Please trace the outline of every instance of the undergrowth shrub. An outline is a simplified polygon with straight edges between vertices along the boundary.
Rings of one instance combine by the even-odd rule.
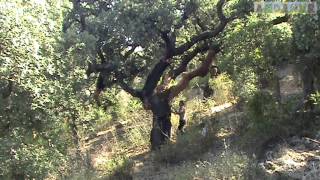
[[[228,74],[224,73],[221,74],[215,78],[209,80],[209,84],[212,89],[214,90],[214,94],[213,97],[217,105],[218,104],[222,104],[226,102],[232,101],[234,98],[234,92],[233,94],[234,87],[234,83]]]
[[[320,91],[316,91],[315,93],[311,94],[311,97],[310,95],[311,100],[313,103],[315,107],[316,112],[317,111],[320,111]]]
[[[236,96],[246,100],[253,96],[258,89],[257,85],[258,79],[256,74],[252,69],[248,68],[244,68],[241,72],[234,77],[235,86],[234,84],[235,89],[234,92]]]
[[[107,176],[108,174],[107,179],[120,179],[118,180],[132,179],[132,168],[134,164],[132,160],[125,156],[119,156],[117,157],[112,159],[108,161],[107,162],[105,165],[105,169],[108,169]]]
[[[213,124],[210,120],[205,120],[201,123],[195,123],[188,127],[187,126],[186,132],[182,134],[178,134],[176,138],[176,142],[169,143],[161,147],[161,149],[156,152],[154,159],[158,162],[169,163],[173,164],[188,160],[193,160],[199,158],[201,155],[209,150],[216,141],[215,133],[216,135],[216,130]],[[204,127],[207,130],[204,136],[203,132]]]
[[[268,134],[272,134],[279,131],[285,131],[286,126],[282,126],[284,122],[286,122],[287,118],[288,118],[281,108],[281,106],[271,94],[267,92],[257,92],[249,101],[247,104],[247,113],[248,119],[250,122],[249,127],[250,127],[258,132],[258,133],[268,135]]]
[[[207,157],[207,160],[204,161],[188,162],[174,168],[170,174],[168,179],[180,180],[181,179],[245,179],[246,172],[249,167],[251,161],[246,155],[233,152],[227,151],[217,156]]]

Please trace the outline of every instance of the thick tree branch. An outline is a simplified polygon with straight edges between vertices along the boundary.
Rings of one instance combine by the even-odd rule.
[[[225,2],[225,0],[220,0],[217,5],[217,11],[218,15],[220,18],[220,22],[219,24],[214,30],[210,31],[206,31],[199,34],[191,38],[191,40],[174,49],[174,51],[171,55],[171,51],[167,50],[165,56],[157,63],[148,76],[143,89],[142,91],[144,96],[149,96],[153,94],[153,92],[167,67],[170,65],[169,60],[171,57],[183,54],[187,51],[193,46],[201,41],[209,39],[216,36],[221,32],[222,32],[228,22],[228,21],[227,17],[226,19],[223,13],[222,8]],[[165,37],[161,37],[166,39],[167,37],[163,36]],[[165,40],[165,42],[170,42],[167,40]]]
[[[192,51],[183,56],[179,66],[175,69],[173,69],[170,73],[170,77],[171,75],[172,79],[176,79],[179,75],[187,70],[187,67],[190,61],[196,56],[200,53],[207,51],[209,48],[209,46],[205,44],[197,47]]]
[[[272,20],[271,23],[274,25],[280,24],[284,22],[288,22],[288,21],[290,17],[287,13],[286,15],[278,17]]]
[[[125,91],[134,97],[136,97],[142,99],[142,95],[141,91],[136,90],[131,87],[126,83],[122,80],[119,80],[117,81],[120,87]]]
[[[153,94],[153,92],[157,85],[162,75],[165,70],[170,64],[167,57],[164,57],[156,64],[148,76],[144,86],[142,90],[143,96],[145,96],[147,97]]]
[[[105,63],[106,61],[106,59],[101,48],[102,48],[103,44],[102,46],[102,41],[100,40],[98,40],[96,44],[96,50],[99,57],[101,61],[101,63]]]
[[[85,15],[82,8],[81,7],[81,0],[73,0],[73,5],[76,12],[77,14],[78,12],[79,18],[80,19],[76,19],[80,24],[80,31],[82,32],[86,30],[86,24]]]
[[[217,4],[217,14],[220,21],[221,22],[225,22],[227,19],[223,12],[223,8],[225,1],[226,0],[219,0]]]
[[[115,65],[111,64],[104,63],[100,64],[98,64],[92,63],[94,64],[89,64],[88,68],[86,72],[87,76],[90,76],[90,74],[95,73],[109,72],[113,71],[116,67]]]
[[[190,81],[194,78],[198,76],[202,77],[206,75],[209,71],[211,65],[215,57],[218,52],[212,49],[210,49],[206,58],[201,64],[199,67],[190,72],[182,74],[182,78],[177,85],[176,85],[172,87],[168,90],[170,94],[169,97],[169,99],[173,99],[175,97],[187,87]]]
[[[192,46],[201,41],[206,40],[213,37],[217,36],[220,32],[222,32],[225,27],[227,24],[226,20],[225,22],[220,22],[220,23],[214,30],[210,31],[205,31],[191,38],[191,40],[180,46],[175,50],[175,55],[179,55],[182,54],[191,48]]]
[[[2,93],[1,91],[2,95],[3,99],[4,99],[8,98],[11,94],[13,90],[13,82],[10,78],[8,81],[8,85],[7,86],[3,91]]]

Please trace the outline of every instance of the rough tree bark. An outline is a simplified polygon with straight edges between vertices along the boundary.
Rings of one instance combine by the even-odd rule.
[[[196,76],[204,76],[208,73],[217,51],[210,49],[206,58],[200,65],[199,67],[190,72],[182,74],[182,78],[178,84],[162,92],[160,92],[148,98],[145,102],[146,106],[149,106],[153,114],[153,126],[150,135],[151,148],[156,149],[158,148],[167,141],[170,140],[171,134],[171,106],[170,101],[175,97],[188,86],[189,82]]]
[[[169,101],[168,94],[166,93],[161,93],[155,95],[150,98],[150,104],[151,110],[153,114],[153,118],[152,129],[150,134],[150,138],[151,148],[152,149],[154,150],[158,148],[168,140],[170,140],[171,134],[171,126],[172,128],[171,121],[171,105]]]

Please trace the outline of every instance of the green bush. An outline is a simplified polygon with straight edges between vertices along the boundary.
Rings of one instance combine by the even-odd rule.
[[[203,120],[201,124],[194,123],[186,128],[186,132],[182,134],[178,134],[175,142],[171,142],[167,144],[162,146],[161,149],[156,152],[154,157],[156,161],[165,163],[169,163],[173,164],[188,160],[193,160],[198,158],[204,153],[208,151],[216,141],[215,130],[214,126],[209,121]],[[207,129],[207,133],[204,137],[201,133],[205,125]]]
[[[316,110],[320,110],[320,91],[316,91],[315,93],[311,94],[310,98],[313,103],[315,106]]]
[[[206,161],[201,161],[191,162],[185,163],[171,170],[170,174],[168,179],[173,179],[177,180],[184,179],[245,179],[247,170],[249,167],[250,160],[246,155],[227,151],[222,153],[217,156],[206,157]]]
[[[133,161],[128,158],[125,156],[117,156],[117,157],[110,160],[105,164],[105,169],[108,169],[107,176],[108,174],[107,179],[120,179],[118,180],[132,179],[132,173]]]
[[[279,127],[279,121],[281,121],[281,116],[282,112],[280,110],[279,104],[277,103],[275,99],[270,93],[266,92],[258,92],[254,94],[254,95],[249,101],[247,105],[247,114],[251,124],[249,125],[258,130],[259,132],[268,134],[276,129],[273,129]]]
[[[242,71],[238,74],[237,75],[234,80],[235,82],[235,95],[240,98],[245,100],[249,99],[256,93],[258,89],[257,84],[257,76],[255,72],[252,69],[248,68],[244,68],[243,71]]]
[[[224,73],[220,74],[220,75],[213,79],[210,79],[209,82],[210,87],[214,90],[214,97],[213,97],[217,105],[218,104],[222,104],[226,102],[230,101],[234,99],[234,93],[233,95],[234,85],[235,85],[228,74]]]

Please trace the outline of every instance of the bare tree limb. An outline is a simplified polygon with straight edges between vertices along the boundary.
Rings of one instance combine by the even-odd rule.
[[[170,94],[169,95],[169,99],[173,99],[175,97],[187,87],[190,81],[194,78],[198,76],[202,77],[206,75],[209,71],[211,65],[215,57],[218,52],[212,49],[210,49],[206,58],[201,64],[199,67],[190,72],[182,74],[182,78],[177,85],[176,85],[172,87],[168,90]]]
[[[81,0],[73,0],[73,5],[76,12],[77,14],[78,12],[79,18],[80,19],[76,19],[80,24],[80,31],[82,32],[86,30],[86,24],[85,15],[82,8],[81,7]]]
[[[206,40],[213,37],[217,36],[220,32],[222,32],[225,27],[227,24],[227,22],[220,22],[220,24],[212,31],[205,31],[191,38],[191,40],[182,45],[177,48],[176,47],[175,54],[173,55],[178,55],[182,54],[191,48],[192,46],[201,41]]]
[[[169,61],[167,57],[162,57],[158,63],[157,63],[149,74],[146,81],[144,86],[142,90],[142,92],[144,96],[148,96],[152,95],[152,94],[158,83],[166,68],[170,65]]]
[[[141,91],[136,90],[131,87],[126,83],[122,80],[119,80],[117,81],[120,87],[125,91],[134,97],[136,97],[142,99],[142,95]]]
[[[185,72],[190,61],[196,56],[200,53],[207,51],[209,48],[210,47],[206,44],[204,44],[204,45],[196,47],[194,50],[188,53],[184,56],[183,56],[179,66],[175,69],[173,69],[170,73],[172,79],[176,79],[181,73]]]
[[[125,59],[129,58],[130,55],[134,53],[135,49],[139,46],[135,44],[133,45],[132,45],[131,49],[126,52],[123,57]]]
[[[217,4],[217,14],[220,21],[220,22],[224,22],[228,20],[227,19],[223,12],[223,8],[225,1],[226,0],[219,0]]]
[[[9,79],[8,81],[8,85],[7,86],[3,91],[2,93],[1,91],[3,99],[5,99],[9,97],[12,93],[13,89],[13,80]]]
[[[275,25],[280,24],[284,22],[288,22],[288,21],[290,17],[288,14],[283,15],[285,16],[281,16],[276,18],[271,21],[272,24]]]

